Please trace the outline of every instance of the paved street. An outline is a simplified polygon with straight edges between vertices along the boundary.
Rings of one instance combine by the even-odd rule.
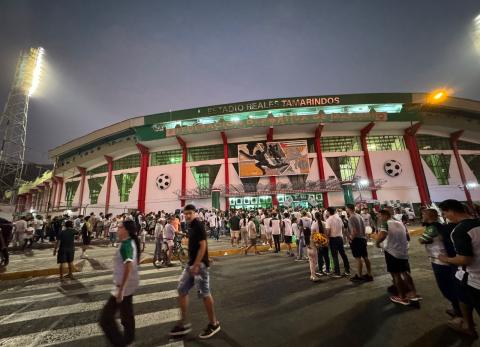
[[[308,279],[308,263],[295,263],[284,255],[266,254],[259,256],[233,256],[216,258],[211,270],[213,292],[216,302],[218,316],[222,324],[222,332],[210,340],[202,341],[194,338],[207,323],[203,308],[195,293],[191,294],[191,320],[194,330],[185,341],[169,341],[166,334],[179,315],[176,305],[176,283],[181,270],[179,266],[160,270],[146,264],[141,266],[141,286],[134,299],[137,329],[137,346],[291,346],[300,342],[302,346],[473,346],[479,343],[460,338],[445,326],[447,302],[442,298],[433,281],[433,276],[423,250],[414,237],[411,247],[412,273],[419,291],[425,298],[420,308],[395,306],[388,301],[385,289],[391,282],[386,274],[382,255],[378,249],[368,248],[373,258],[375,282],[356,285],[345,279],[324,278],[320,283],[311,283]],[[105,346],[105,341],[97,325],[99,311],[106,300],[111,287],[111,270],[100,269],[78,274],[76,279],[61,286],[55,277],[0,282],[0,346]]]

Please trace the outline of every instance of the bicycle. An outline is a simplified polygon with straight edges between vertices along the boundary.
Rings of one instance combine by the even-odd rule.
[[[156,268],[160,268],[170,266],[168,260],[168,245],[167,240],[157,239],[154,253],[153,264]],[[172,252],[172,258],[178,259],[183,267],[188,261],[188,252],[186,248],[184,248],[181,241],[183,239],[180,237],[174,237],[174,244]]]

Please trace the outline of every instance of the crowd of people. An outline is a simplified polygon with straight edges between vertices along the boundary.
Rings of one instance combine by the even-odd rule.
[[[384,253],[387,272],[391,274],[392,284],[388,289],[391,294],[389,300],[398,305],[410,305],[423,299],[417,292],[411,271],[408,254],[410,238],[406,225],[415,218],[412,211],[386,207],[377,211],[364,206],[348,205],[344,208],[293,208],[221,211],[196,209],[191,205],[184,209],[169,213],[161,211],[144,215],[137,212],[116,215],[108,214],[47,218],[39,216],[21,217],[15,222],[10,238],[2,233],[2,245],[11,243],[28,250],[34,242],[55,241],[54,251],[61,270],[64,263],[70,264],[68,276],[72,277],[75,239],[82,239],[82,258],[88,257],[87,250],[92,238],[107,239],[111,246],[117,247],[115,265],[124,270],[114,270],[115,280],[121,293],[115,292],[103,312],[102,325],[107,335],[112,334],[111,341],[120,339],[121,334],[110,323],[117,309],[126,311],[126,325],[131,324],[131,296],[138,285],[136,265],[148,237],[169,244],[169,261],[175,237],[188,237],[189,262],[179,283],[179,300],[182,311],[182,320],[172,331],[172,337],[188,333],[190,327],[186,321],[187,294],[195,284],[205,301],[210,322],[203,336],[212,336],[220,327],[214,313],[208,280],[209,257],[206,241],[208,237],[218,241],[222,235],[229,238],[232,246],[241,248],[246,256],[251,250],[256,255],[262,255],[258,245],[267,246],[269,252],[281,254],[283,245],[284,254],[295,261],[308,263],[310,281],[317,282],[323,277],[346,278],[355,283],[374,281],[367,245],[376,245]],[[480,258],[477,251],[480,247],[480,220],[473,217],[465,205],[455,200],[446,200],[434,208],[422,208],[420,212],[424,232],[417,240],[425,246],[439,290],[452,306],[445,312],[452,317],[447,324],[460,333],[476,337],[473,309],[480,313]],[[350,249],[355,263],[352,267],[345,248]],[[129,269],[123,269],[124,265],[132,262]],[[344,267],[341,272],[340,259]],[[126,326],[125,335],[130,332]]]

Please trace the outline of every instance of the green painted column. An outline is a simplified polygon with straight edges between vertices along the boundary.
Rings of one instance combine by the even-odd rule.
[[[212,208],[217,209],[217,210],[220,209],[220,190],[215,189],[211,191],[212,204]]]
[[[354,199],[353,194],[352,185],[342,185],[342,188],[344,196],[345,205],[350,204],[354,204]]]

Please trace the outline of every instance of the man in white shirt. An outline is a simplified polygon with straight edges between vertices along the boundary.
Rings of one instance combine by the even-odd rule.
[[[267,241],[270,246],[270,250],[271,249],[273,248],[272,235],[272,231],[270,226],[270,222],[271,218],[268,213],[266,213],[266,217],[263,220],[263,221],[265,228],[265,232]]]
[[[210,228],[211,236],[218,241],[219,241],[219,222],[218,218],[215,213],[211,213],[210,215],[209,213],[208,220],[209,226]]]
[[[334,273],[331,277],[338,278],[342,277],[340,273],[340,267],[338,257],[339,252],[343,262],[345,272],[344,273],[345,277],[350,275],[350,265],[346,254],[344,249],[343,238],[343,222],[339,215],[335,213],[335,209],[330,206],[327,210],[329,216],[326,221],[325,227],[327,236],[329,237],[329,243],[334,265]]]
[[[277,218],[277,214],[278,213],[274,212],[272,213],[272,217],[270,220],[269,225],[271,229],[271,233],[274,241],[275,249],[274,253],[279,253],[280,251],[280,244],[281,226],[281,222],[279,218]]]
[[[16,246],[20,246],[22,243],[24,234],[28,226],[26,221],[24,217],[20,217],[20,219],[15,222],[14,225],[14,230],[13,234],[12,245]]]

